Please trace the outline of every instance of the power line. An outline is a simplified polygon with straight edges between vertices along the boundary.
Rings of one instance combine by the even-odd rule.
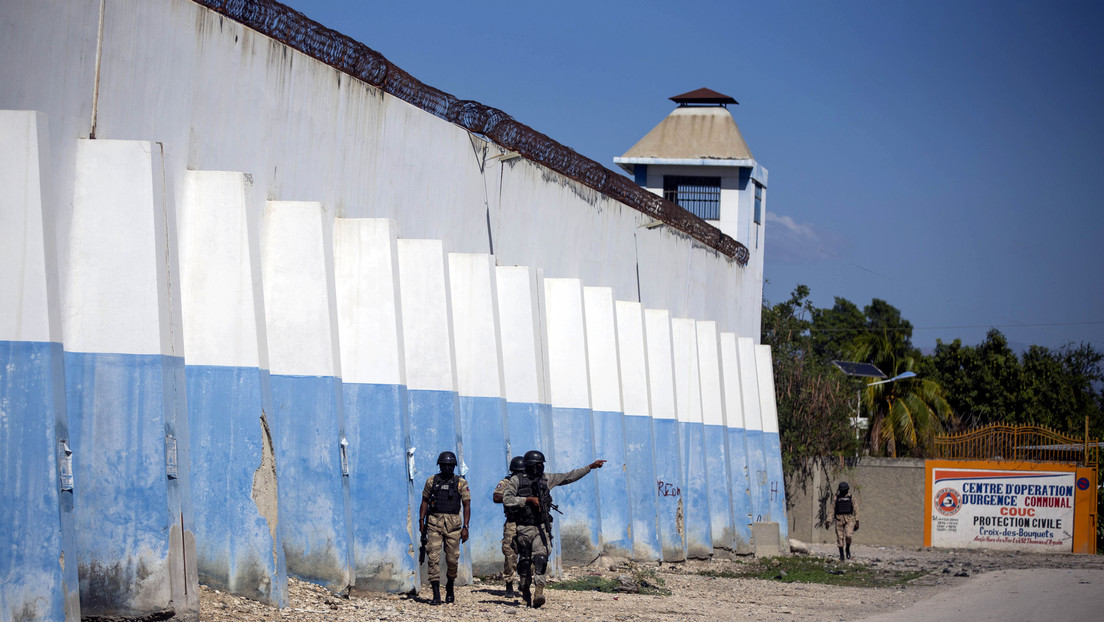
[[[1089,322],[1064,322],[1042,323],[1021,323],[1005,324],[983,325],[941,326],[925,327],[916,327],[915,330],[937,330],[967,328],[1007,328],[1030,327],[1047,327],[1070,326],[1080,326],[1103,325],[1104,321],[1091,321]]]
[[[1068,322],[1034,323],[995,324],[961,325],[906,327],[864,327],[842,328],[818,327],[811,324],[807,329],[812,332],[900,332],[922,330],[980,329],[999,328],[1018,328],[1051,327],[1084,326],[1104,325],[1104,321],[1091,321],[1089,322]]]

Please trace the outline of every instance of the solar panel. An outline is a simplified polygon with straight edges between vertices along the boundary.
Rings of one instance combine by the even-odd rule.
[[[888,377],[872,364],[867,363],[840,361],[833,361],[831,362],[849,376],[856,376],[884,379]]]

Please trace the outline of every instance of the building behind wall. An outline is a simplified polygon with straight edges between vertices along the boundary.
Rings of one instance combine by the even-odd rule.
[[[745,499],[767,467],[747,466],[766,446],[744,434],[744,412],[755,412],[757,438],[769,435],[773,396],[756,368],[762,283],[762,228],[754,223],[753,189],[767,180],[758,164],[723,165],[718,229],[658,195],[663,180],[646,178],[646,190],[497,111],[426,87],[375,52],[275,3],[177,0],[15,0],[0,4],[0,110],[34,111],[0,118],[21,145],[5,144],[0,162],[33,186],[23,200],[2,202],[3,216],[44,223],[24,239],[38,280],[33,287],[5,261],[3,327],[18,326],[26,308],[55,323],[50,331],[5,330],[4,351],[30,351],[32,340],[54,350],[50,383],[19,385],[29,391],[11,425],[56,432],[2,473],[73,471],[45,505],[0,527],[0,548],[21,547],[30,524],[51,524],[50,551],[0,572],[43,571],[63,554],[67,571],[3,604],[15,612],[42,602],[74,619],[72,568],[79,568],[80,615],[161,615],[170,608],[183,620],[198,617],[198,580],[276,605],[285,605],[288,574],[341,590],[350,586],[397,591],[420,587],[415,510],[436,453],[449,448],[486,482],[504,474],[509,458],[535,446],[548,454],[551,470],[565,471],[599,457],[654,461],[631,472],[658,480],[641,487],[624,476],[626,464],[611,464],[574,486],[580,498],[557,543],[565,560],[614,549],[644,558],[685,559],[690,549],[673,522],[691,463],[711,484],[694,493],[701,502],[694,556],[746,549],[740,525],[773,518],[768,507],[742,510],[722,497]],[[473,490],[473,539],[463,553],[462,580],[501,561],[485,539],[502,525],[487,491]],[[636,168],[665,176],[662,153]],[[8,435],[0,449],[7,457],[21,437]],[[725,460],[701,461],[698,452],[724,452]],[[728,217],[729,190],[736,194],[737,215]],[[227,537],[247,525],[249,538]],[[631,380],[608,370],[634,370]],[[17,372],[33,361],[13,360]]]
[[[744,365],[737,374],[768,384],[772,399],[761,404],[743,402],[741,393],[717,394],[710,389],[717,382],[703,382],[701,394],[702,454],[715,465],[706,467],[705,487],[709,489],[712,539],[714,548],[730,541],[735,551],[746,552],[752,544],[751,523],[762,522],[777,523],[781,542],[787,537],[782,471],[769,349],[749,347],[760,340],[767,172],[754,158],[727,106],[739,104],[734,98],[704,87],[669,98],[678,106],[625,153],[613,159],[641,187],[679,205],[715,227],[749,249],[741,297],[733,302],[742,326],[743,358],[730,350],[729,367]],[[711,353],[718,345],[713,337],[704,342],[700,332],[697,346]],[[727,500],[733,519],[726,525],[723,506]],[[692,456],[682,458],[689,470],[696,468]],[[725,495],[725,490],[747,490],[747,495]],[[683,474],[689,489],[694,492],[693,478]],[[724,486],[717,479],[722,470],[728,475]],[[690,401],[689,406],[696,413],[699,405]],[[727,471],[720,464],[730,456]],[[700,329],[711,330],[699,320]],[[707,365],[699,371],[709,373]]]
[[[669,98],[679,106],[621,156],[613,160],[642,187],[681,206],[747,247],[749,251],[745,295],[739,303],[741,316],[752,331],[746,335],[758,340],[760,331],[759,310],[750,308],[751,303],[760,304],[762,296],[766,197],[768,170],[755,160],[727,106],[739,103],[732,97],[704,87]]]

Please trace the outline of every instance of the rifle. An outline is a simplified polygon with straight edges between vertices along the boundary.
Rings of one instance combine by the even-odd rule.
[[[559,510],[557,506],[552,503],[550,491],[544,481],[543,475],[535,481],[533,488],[540,500],[540,519],[537,526],[542,543],[551,554],[551,543],[553,538],[551,526],[552,518],[550,514],[550,510],[554,510],[562,514]]]
[[[428,542],[428,535],[427,524],[420,524],[421,532],[419,554],[419,564],[424,563],[426,555],[426,549]]]

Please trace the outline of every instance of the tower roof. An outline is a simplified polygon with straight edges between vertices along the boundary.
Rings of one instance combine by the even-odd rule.
[[[727,108],[717,106],[680,106],[674,110],[645,136],[619,158],[614,161],[624,166],[630,163],[621,160],[643,158],[669,160],[750,160],[754,158]]]
[[[669,99],[681,105],[700,105],[717,104],[721,105],[734,104],[739,104],[734,98],[703,87],[692,91],[671,97]]]

